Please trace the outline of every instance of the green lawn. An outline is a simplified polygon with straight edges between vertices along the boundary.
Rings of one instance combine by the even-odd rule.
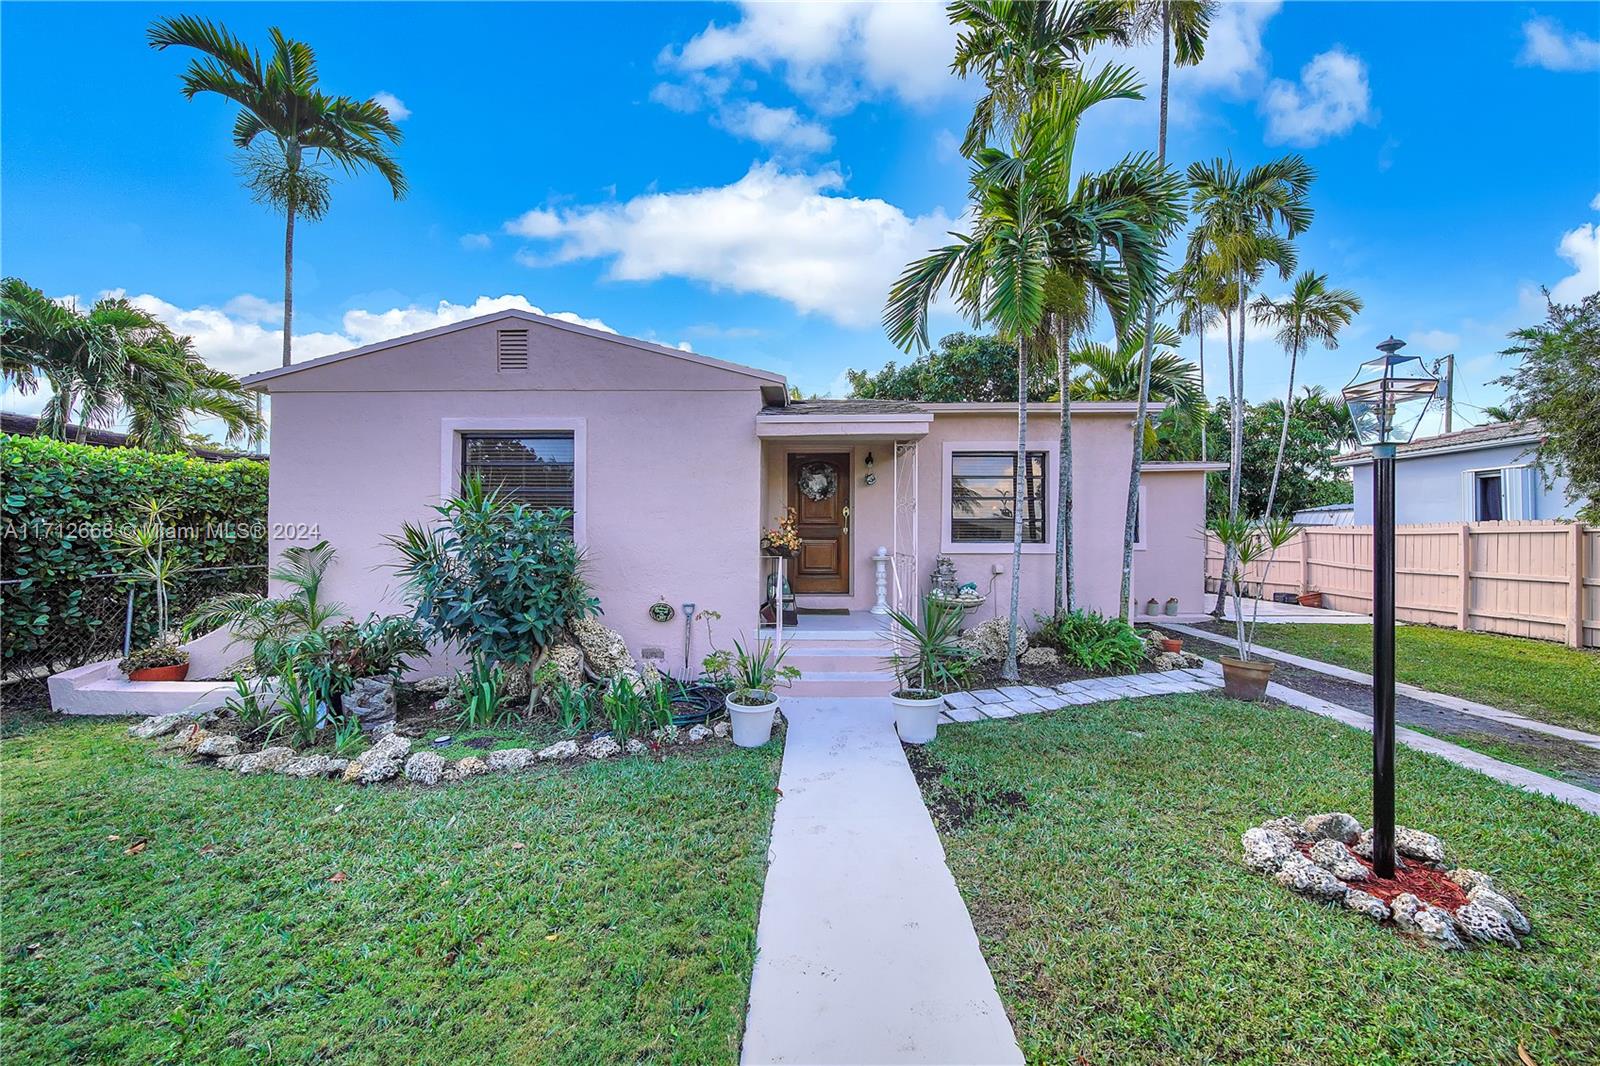
[[[1017,791],[1027,807],[996,802],[963,827],[940,827],[951,868],[972,913],[984,951],[1029,1061],[1115,1063],[1243,1061],[1264,1063],[1515,1062],[1520,1041],[1539,1064],[1600,1061],[1600,911],[1594,874],[1600,867],[1600,819],[1404,748],[1398,754],[1400,822],[1442,834],[1454,857],[1493,874],[1521,898],[1536,928],[1523,953],[1497,948],[1446,956],[1341,910],[1300,899],[1241,866],[1239,834],[1268,817],[1338,809],[1370,820],[1370,739],[1363,733],[1287,708],[1190,696],[1093,706],[1002,721],[943,726],[929,753],[945,764],[941,785],[980,799]]]
[[[1396,669],[1398,680],[1434,691],[1460,696],[1555,723],[1600,732],[1600,652],[1576,650],[1551,642],[1422,626],[1400,626],[1396,638]],[[1289,624],[1260,624],[1256,640],[1261,646],[1316,659],[1371,673],[1371,625]]]
[[[329,782],[236,776],[194,767],[125,736],[126,722],[73,722],[25,729],[0,743],[1,875],[4,909],[0,1042],[5,1062],[509,1062],[736,1061],[741,1037],[781,749],[732,750],[657,763],[640,759],[484,777],[442,788],[379,787],[363,791]]]

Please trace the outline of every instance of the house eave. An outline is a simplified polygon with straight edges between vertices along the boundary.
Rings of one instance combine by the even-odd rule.
[[[1463,453],[1510,446],[1538,444],[1544,435],[1538,432],[1481,441],[1457,442],[1431,448],[1425,447],[1400,451],[1395,458],[1400,461],[1422,457]],[[1345,468],[1366,465],[1373,460],[1369,451],[1332,459],[1331,466]]]
[[[681,360],[750,377],[761,383],[764,395],[786,396],[787,380],[782,375],[565,321],[516,309],[505,309],[427,330],[381,341],[299,363],[251,374],[241,379],[241,384],[248,390],[271,394],[271,382],[283,377],[304,372],[346,360],[425,340],[496,321],[513,320],[528,322]]]

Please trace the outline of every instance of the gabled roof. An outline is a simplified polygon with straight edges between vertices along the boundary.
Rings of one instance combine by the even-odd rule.
[[[1417,439],[1396,448],[1396,457],[1402,459],[1429,455],[1468,451],[1514,444],[1537,444],[1544,436],[1542,428],[1537,420],[1530,420],[1493,423]],[[1332,465],[1339,466],[1361,465],[1371,460],[1370,450],[1364,450],[1336,458]]]
[[[253,374],[241,379],[247,388],[270,392],[265,386],[272,381],[289,375],[497,321],[514,320],[541,325],[705,366],[745,375],[781,391],[786,388],[786,380],[782,375],[721,360],[517,309],[505,309],[487,314],[298,363]]]

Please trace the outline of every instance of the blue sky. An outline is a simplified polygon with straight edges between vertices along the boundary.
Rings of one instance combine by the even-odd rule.
[[[125,290],[192,335],[211,361],[240,373],[277,365],[282,223],[240,188],[227,139],[234,108],[216,97],[186,102],[177,91],[185,56],[149,50],[142,35],[151,18],[184,12],[216,17],[253,43],[273,24],[316,47],[325,90],[391,101],[407,137],[399,152],[413,191],[397,204],[373,175],[342,182],[327,220],[298,232],[295,335],[299,359],[419,329],[506,302],[574,316],[625,333],[783,372],[808,393],[838,391],[845,367],[877,367],[895,354],[876,323],[884,291],[904,262],[942,240],[964,209],[965,169],[954,151],[975,91],[947,74],[952,36],[937,5],[185,5],[4,4],[0,17],[0,266],[59,297]],[[1459,354],[1465,404],[1493,403],[1504,332],[1542,317],[1541,284],[1572,300],[1600,285],[1600,4],[1265,3],[1224,5],[1204,64],[1176,76],[1169,158],[1176,164],[1226,154],[1246,165],[1298,150],[1316,167],[1315,224],[1299,242],[1301,263],[1362,294],[1368,306],[1337,352],[1313,351],[1301,380],[1338,388],[1374,343],[1393,331],[1423,355]],[[1095,168],[1155,144],[1154,101],[1104,106],[1083,134],[1080,164]],[[1282,391],[1287,360],[1263,335],[1251,345],[1248,391],[1256,399]],[[1119,58],[1154,76],[1155,50],[1147,46]],[[1208,379],[1221,382],[1220,345],[1207,345]],[[39,399],[6,396],[7,409],[32,410]]]

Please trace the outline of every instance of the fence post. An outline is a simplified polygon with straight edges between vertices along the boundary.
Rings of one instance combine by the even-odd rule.
[[[1570,597],[1567,633],[1567,642],[1570,647],[1582,649],[1584,642],[1584,540],[1585,532],[1582,522],[1574,522],[1569,528],[1569,565]]]
[[[1471,548],[1472,528],[1470,524],[1464,522],[1460,527],[1460,597],[1458,611],[1458,629],[1464,632],[1468,632],[1471,594]]]
[[[124,658],[131,653],[131,640],[132,636],[135,586],[130,584],[126,602],[123,652]]]
[[[1299,591],[1302,596],[1311,591],[1309,583],[1309,562],[1311,535],[1309,529],[1302,528],[1299,533],[1300,547],[1300,567]]]

